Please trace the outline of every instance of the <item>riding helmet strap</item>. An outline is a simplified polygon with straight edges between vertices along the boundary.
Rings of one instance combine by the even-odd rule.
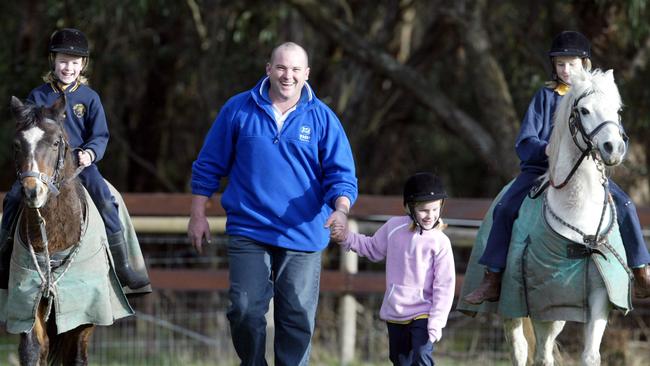
[[[415,226],[419,231],[420,235],[422,235],[423,231],[423,229],[416,218],[414,213],[415,209],[415,203],[411,202],[409,202],[408,204],[407,202],[408,214],[409,216],[413,222]]]

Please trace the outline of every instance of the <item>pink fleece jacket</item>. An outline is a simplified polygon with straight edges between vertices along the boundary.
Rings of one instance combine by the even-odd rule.
[[[419,231],[409,231],[411,220],[407,215],[389,219],[372,237],[350,232],[342,244],[344,249],[353,251],[374,262],[386,259],[386,290],[380,312],[381,319],[388,321],[409,321],[424,315],[428,316],[428,328],[429,338],[432,343],[440,339],[453,303],[455,288],[455,270],[453,254],[449,238],[441,231],[436,229],[425,231],[420,235]]]

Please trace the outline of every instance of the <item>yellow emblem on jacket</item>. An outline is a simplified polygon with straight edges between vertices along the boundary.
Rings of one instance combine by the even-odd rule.
[[[85,115],[86,111],[86,107],[82,104],[75,104],[73,107],[73,111],[76,117],[81,118]]]

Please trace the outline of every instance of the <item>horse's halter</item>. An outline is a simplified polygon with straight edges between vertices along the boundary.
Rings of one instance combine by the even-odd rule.
[[[578,103],[585,97],[595,93],[593,89],[584,92],[574,101],[571,114],[569,118],[568,125],[571,135],[575,145],[582,153],[563,182],[557,185],[549,179],[550,185],[557,189],[563,188],[569,181],[577,170],[577,169],[585,158],[590,155],[596,163],[600,170],[603,170],[602,165],[605,164],[599,154],[597,154],[598,149],[593,142],[594,137],[604,128],[610,124],[615,125],[618,129],[624,142],[627,146],[629,139],[620,122],[620,114],[618,123],[610,120],[603,121],[589,133],[586,132],[580,114]],[[582,146],[578,139],[578,133],[582,141]]]
[[[582,122],[578,106],[580,100],[587,96],[595,93],[594,89],[586,91],[582,94],[574,101],[572,111],[568,122],[571,135],[575,144],[582,153],[589,152],[593,152],[597,150],[593,143],[593,138],[604,128],[611,123],[616,126],[620,133],[622,138],[627,146],[629,139],[620,122],[620,114],[618,123],[610,120],[604,121],[597,126],[589,133],[587,133]],[[583,143],[587,146],[584,149],[579,142],[577,136],[579,133]]]
[[[65,162],[65,157],[68,147],[68,145],[62,133],[58,140],[58,156],[53,176],[49,176],[43,173],[34,171],[28,171],[22,172],[17,169],[17,174],[18,180],[22,182],[25,178],[32,177],[36,178],[48,186],[49,192],[55,196],[58,196],[60,187],[62,183],[62,179]],[[15,166],[18,166],[17,162]]]

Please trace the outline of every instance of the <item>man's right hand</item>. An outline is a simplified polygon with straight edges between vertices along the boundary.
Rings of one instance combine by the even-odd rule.
[[[188,228],[188,236],[191,242],[192,246],[196,249],[199,254],[202,254],[203,240],[204,238],[209,245],[211,242],[211,237],[209,225],[206,216],[199,217],[191,216],[189,221]]]
[[[209,199],[208,197],[199,195],[193,195],[190,219],[188,225],[188,236],[192,245],[197,250],[198,254],[202,254],[203,241],[204,237],[206,241],[209,245],[211,242],[211,237],[209,225],[205,213],[205,208],[206,204]]]

